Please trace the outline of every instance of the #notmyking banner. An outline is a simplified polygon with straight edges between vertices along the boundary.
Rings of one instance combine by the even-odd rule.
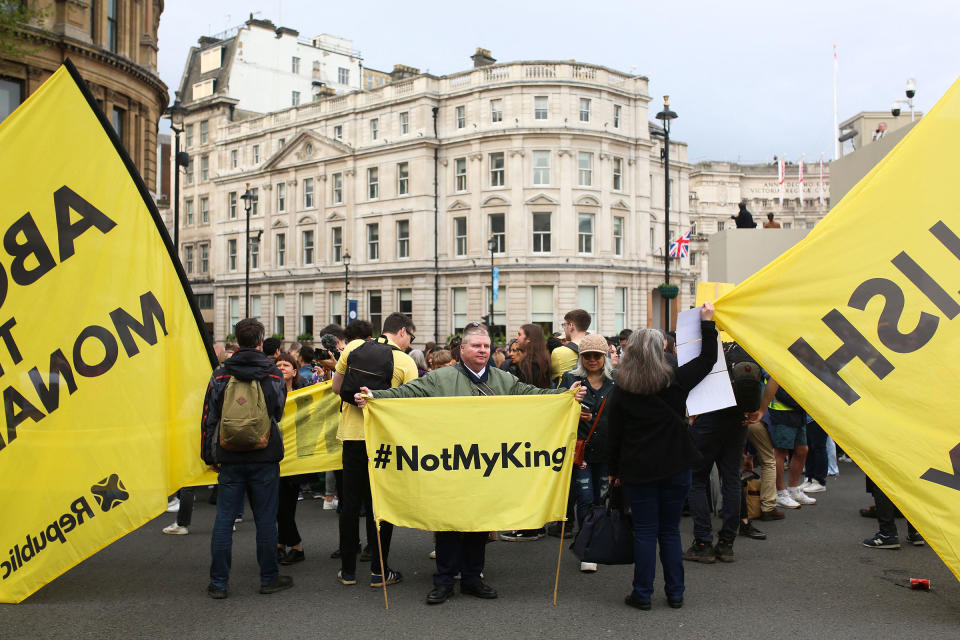
[[[553,395],[378,399],[369,400],[364,410],[365,428],[373,508],[378,517],[399,526],[438,531],[481,531],[531,529],[565,517],[579,417],[579,407],[572,392]]]
[[[960,213],[953,191],[958,165],[954,152],[960,145],[960,85],[959,81],[915,127],[801,242],[716,302],[716,320],[823,426],[908,517],[959,579],[960,573],[960,425],[957,418],[957,364],[960,358]]]
[[[172,435],[198,440],[201,407],[213,356],[201,336],[198,311],[190,305],[183,274],[154,205],[128,156],[68,62],[0,125],[0,190],[4,194],[0,220],[0,373],[5,421],[0,433],[0,602],[17,602],[93,553],[162,512],[169,494],[185,479],[203,472],[201,460],[170,446]]]

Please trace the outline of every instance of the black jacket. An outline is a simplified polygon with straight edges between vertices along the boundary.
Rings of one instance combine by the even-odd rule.
[[[700,461],[701,457],[690,436],[685,416],[685,404],[688,393],[709,373],[716,361],[717,349],[713,347],[717,340],[717,332],[712,321],[701,322],[702,344],[711,346],[703,349],[698,357],[677,368],[674,382],[652,395],[637,395],[616,386],[607,401],[608,423],[608,462],[610,475],[619,476],[624,483],[639,484],[667,478],[693,466]]]
[[[205,397],[201,427],[201,455],[205,463],[212,465],[239,463],[276,463],[284,458],[283,440],[278,425],[283,413],[286,397],[286,387],[280,371],[261,351],[242,347],[212,374]],[[225,388],[232,375],[241,380],[259,380],[271,419],[270,437],[266,448],[258,450],[241,452],[225,450],[219,446],[218,436]]]
[[[610,395],[614,388],[614,380],[605,377],[600,390],[593,389],[586,377],[575,377],[572,371],[567,371],[561,378],[560,387],[571,388],[575,382],[580,381],[586,390],[586,394],[581,404],[588,406],[595,419],[602,404],[604,409],[599,415],[596,427],[586,446],[584,460],[589,463],[607,463],[607,440],[610,399]],[[577,438],[586,440],[594,421],[579,420]]]

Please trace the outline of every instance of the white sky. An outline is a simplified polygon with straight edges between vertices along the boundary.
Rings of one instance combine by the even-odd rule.
[[[297,29],[304,38],[325,32],[352,39],[366,66],[388,71],[398,62],[440,75],[466,70],[477,45],[489,49],[499,62],[536,59],[579,60],[649,77],[652,115],[662,106],[662,94],[668,94],[679,117],[672,125],[672,136],[688,143],[690,160],[770,161],[775,153],[795,161],[803,153],[808,161],[833,157],[833,44],[839,52],[839,121],[866,110],[888,110],[894,100],[902,98],[907,77],[917,78],[916,109],[926,112],[960,76],[960,4],[954,0],[914,0],[907,2],[849,0],[782,2],[775,0],[676,0],[658,3],[618,0],[490,0],[465,4],[425,0],[348,2],[324,0],[166,0],[159,33],[159,71],[172,96],[178,86],[188,50],[201,35],[211,35],[242,23],[252,11],[278,25]]]

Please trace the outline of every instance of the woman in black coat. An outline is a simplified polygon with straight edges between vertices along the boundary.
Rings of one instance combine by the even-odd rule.
[[[635,570],[632,592],[626,597],[626,604],[645,610],[650,609],[656,565],[656,550],[659,543],[668,604],[676,609],[682,606],[684,590],[683,550],[679,530],[682,508],[691,484],[691,467],[701,458],[689,434],[685,413],[686,395],[709,373],[717,359],[717,334],[713,321],[714,306],[707,302],[700,310],[703,349],[697,358],[677,368],[670,364],[664,352],[665,341],[662,333],[652,328],[632,333],[624,350],[617,373],[617,383],[608,402],[609,421],[608,461],[612,484],[622,484],[633,517]]]

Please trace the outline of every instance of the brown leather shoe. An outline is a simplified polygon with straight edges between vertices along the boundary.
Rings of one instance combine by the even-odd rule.
[[[781,520],[785,518],[784,512],[775,508],[769,511],[762,511],[759,520],[764,521]]]

